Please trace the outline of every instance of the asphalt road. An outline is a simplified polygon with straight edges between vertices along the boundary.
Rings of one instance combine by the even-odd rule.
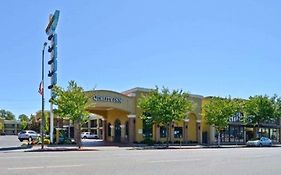
[[[276,175],[281,173],[281,148],[227,148],[223,149],[202,149],[168,150],[129,150],[119,149],[107,151],[54,152],[14,152],[0,153],[0,175],[24,174],[63,175],[81,175],[85,174],[92,175],[98,174],[103,175],[153,175],[194,174],[223,175],[249,175],[253,174],[258,175]]]
[[[7,135],[5,136],[0,136],[0,148],[14,147],[21,146],[22,143],[19,141],[17,136],[15,135]]]

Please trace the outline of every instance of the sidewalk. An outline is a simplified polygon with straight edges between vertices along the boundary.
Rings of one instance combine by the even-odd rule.
[[[17,147],[14,147],[0,148],[0,151],[18,150],[22,150],[26,152],[52,152],[56,151],[60,152],[67,151],[108,151],[129,150],[153,150],[168,149],[166,150],[173,149],[218,149],[237,148],[251,148],[253,147],[248,147],[245,145],[220,145],[220,147],[217,146],[219,145],[169,145],[169,147],[166,147],[166,145],[156,145],[150,146],[138,144],[131,145],[117,144],[93,145],[95,146],[86,145],[88,144],[84,145],[79,149],[76,145],[59,145],[53,144],[55,145],[44,145],[44,149],[41,149],[41,145],[29,145]],[[281,147],[281,144],[275,144],[271,147]]]
[[[33,148],[32,147],[32,145],[25,145],[23,146],[14,146],[4,147],[0,147],[0,152],[3,151],[19,150],[24,150]]]
[[[182,145],[184,146],[176,145],[172,145],[167,148],[166,145],[160,145],[150,146],[142,145],[120,146],[116,145],[92,146],[83,146],[79,149],[76,145],[45,145],[44,149],[42,150],[40,145],[38,145],[31,147],[33,148],[25,151],[26,152],[41,152],[60,151],[109,151],[128,150],[147,150],[174,149],[213,149],[232,148],[243,148],[247,146],[243,145],[222,145],[219,147],[216,145],[210,145],[206,146],[202,145]]]

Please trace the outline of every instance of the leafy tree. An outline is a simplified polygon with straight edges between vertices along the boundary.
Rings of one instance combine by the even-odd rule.
[[[50,115],[50,111],[46,110],[44,112],[45,123],[44,130],[45,128],[45,133],[49,133],[50,128],[49,124],[50,125],[49,121]],[[42,111],[37,111],[36,114],[36,116],[35,116],[37,120],[42,118]]]
[[[218,134],[218,144],[220,147],[220,135],[221,131],[225,129],[228,126],[230,117],[234,115],[238,112],[239,112],[239,100],[234,101],[229,98],[212,97],[209,102],[205,105],[203,107],[203,111],[205,115],[204,117],[205,117],[208,124],[214,126]]]
[[[21,120],[20,126],[21,130],[26,130],[28,127],[28,121],[24,120],[22,122]]]
[[[272,103],[273,103],[274,111],[274,118],[276,119],[280,119],[281,115],[281,97],[279,97],[275,94],[271,99]]]
[[[18,119],[21,121],[29,121],[29,117],[27,115],[23,114],[19,115]]]
[[[6,120],[15,120],[15,116],[12,112],[2,109],[0,111],[0,117],[4,118]]]
[[[166,127],[167,135],[167,147],[168,145],[170,132],[169,134],[169,127],[173,122],[178,121],[187,117],[187,112],[191,110],[192,106],[192,104],[188,99],[188,93],[186,93],[181,90],[173,90],[171,93],[168,88],[163,87],[161,92],[157,86],[156,89],[152,90],[148,94],[141,96],[141,97],[138,102],[138,106],[143,112],[141,116],[141,118],[149,123],[151,123],[164,126]]]
[[[61,87],[57,86],[54,89],[55,99],[52,99],[53,104],[57,105],[57,110],[55,111],[58,116],[64,117],[68,118],[74,122],[74,138],[79,148],[81,147],[81,123],[88,119],[89,114],[86,109],[87,109],[87,103],[89,98],[84,92],[83,88],[78,86],[76,82],[74,81],[70,81],[68,86],[66,90]]]
[[[0,122],[0,133],[4,132],[4,126],[2,122]]]
[[[22,130],[26,130],[28,128],[29,118],[27,115],[23,114],[21,114],[21,116],[20,114],[18,118],[20,121],[20,127]]]
[[[257,95],[253,97],[249,97],[249,101],[248,99],[245,103],[244,109],[246,116],[247,123],[250,123],[257,127],[256,130],[256,135],[258,138],[258,133],[260,126],[260,124],[269,121],[274,120],[276,116],[276,110],[274,104],[274,102],[268,96],[264,95],[265,96],[259,95]]]
[[[37,131],[35,132],[40,132],[40,121],[38,117],[36,115],[38,112],[34,115],[31,115],[30,120],[30,124],[29,128],[32,130]]]

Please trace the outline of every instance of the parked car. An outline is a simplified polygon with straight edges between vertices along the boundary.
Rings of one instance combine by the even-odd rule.
[[[21,130],[18,134],[18,138],[20,141],[27,140],[31,139],[32,140],[36,139],[41,135],[36,132],[32,130],[23,130],[22,132]]]
[[[272,142],[269,138],[265,137],[260,137],[262,138],[255,138],[251,140],[247,141],[246,145],[249,146],[272,146]]]
[[[82,132],[81,134],[81,138],[84,139],[98,139],[99,138],[97,134],[95,134],[88,132]]]

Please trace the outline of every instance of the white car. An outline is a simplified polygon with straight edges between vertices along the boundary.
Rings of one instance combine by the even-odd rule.
[[[32,130],[22,130],[24,131],[20,131],[18,134],[18,138],[20,141],[27,140],[32,140],[36,139],[41,135],[36,132]]]
[[[81,134],[81,138],[84,139],[98,139],[98,135],[97,134],[93,134],[89,132],[82,132]]]
[[[272,146],[272,142],[269,138],[265,137],[260,137],[262,138],[258,138],[247,141],[246,145],[249,146]]]

